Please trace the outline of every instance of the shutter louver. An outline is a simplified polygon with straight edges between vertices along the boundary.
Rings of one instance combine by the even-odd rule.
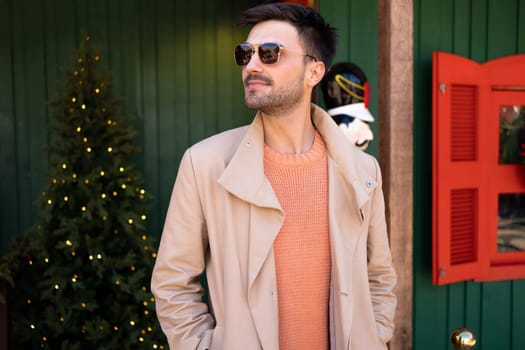
[[[451,90],[451,114],[452,118],[451,123],[451,161],[467,161],[477,159],[477,119],[476,121],[477,111],[476,109],[477,105],[477,89],[475,86],[461,85],[452,85]]]
[[[451,256],[450,255],[451,265],[455,265],[470,262],[476,261],[476,246],[475,242],[477,229],[477,189],[460,189],[451,191],[451,226],[450,230],[451,234],[450,246]]]

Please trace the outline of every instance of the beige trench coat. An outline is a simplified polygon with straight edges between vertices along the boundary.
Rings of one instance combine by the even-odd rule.
[[[284,220],[284,214],[263,170],[263,129],[261,117],[257,115],[251,125],[224,132],[202,141],[188,149],[182,159],[169,206],[152,279],[152,290],[156,298],[157,315],[172,349],[277,350],[279,346],[277,297],[273,242]],[[313,122],[326,143],[329,156],[329,221],[332,263],[330,301],[330,327],[331,349],[369,350],[386,348],[385,344],[392,336],[396,299],[393,293],[396,277],[392,266],[386,228],[380,170],[374,158],[352,147],[329,116],[313,104]],[[202,290],[199,278],[206,269],[209,291],[209,306],[201,302]]]

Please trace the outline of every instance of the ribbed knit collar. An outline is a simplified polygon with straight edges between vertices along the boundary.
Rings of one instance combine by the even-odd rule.
[[[265,161],[269,161],[280,165],[295,166],[299,167],[302,166],[307,166],[317,161],[323,157],[326,157],[326,146],[320,134],[316,131],[314,138],[314,142],[311,148],[307,152],[300,154],[283,154],[276,151],[271,148],[265,144],[264,147],[264,155]]]

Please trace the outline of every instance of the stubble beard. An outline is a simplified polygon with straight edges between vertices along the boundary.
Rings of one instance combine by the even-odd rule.
[[[257,109],[268,115],[282,115],[295,108],[301,101],[304,93],[304,89],[301,84],[303,79],[304,72],[298,78],[283,86],[277,88],[267,93],[263,94],[260,92],[245,90],[245,103],[248,108],[253,109]],[[268,81],[268,86],[274,87],[274,81]]]

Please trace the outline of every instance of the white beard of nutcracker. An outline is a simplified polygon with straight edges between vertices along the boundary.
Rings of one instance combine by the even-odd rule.
[[[369,86],[365,75],[359,67],[354,64],[347,62],[342,62],[334,65],[330,68],[323,80],[321,85],[324,99],[326,105],[327,111],[332,117],[352,144],[359,149],[365,150],[373,139],[373,134],[368,123],[374,122],[374,118],[368,109],[369,90]]]

